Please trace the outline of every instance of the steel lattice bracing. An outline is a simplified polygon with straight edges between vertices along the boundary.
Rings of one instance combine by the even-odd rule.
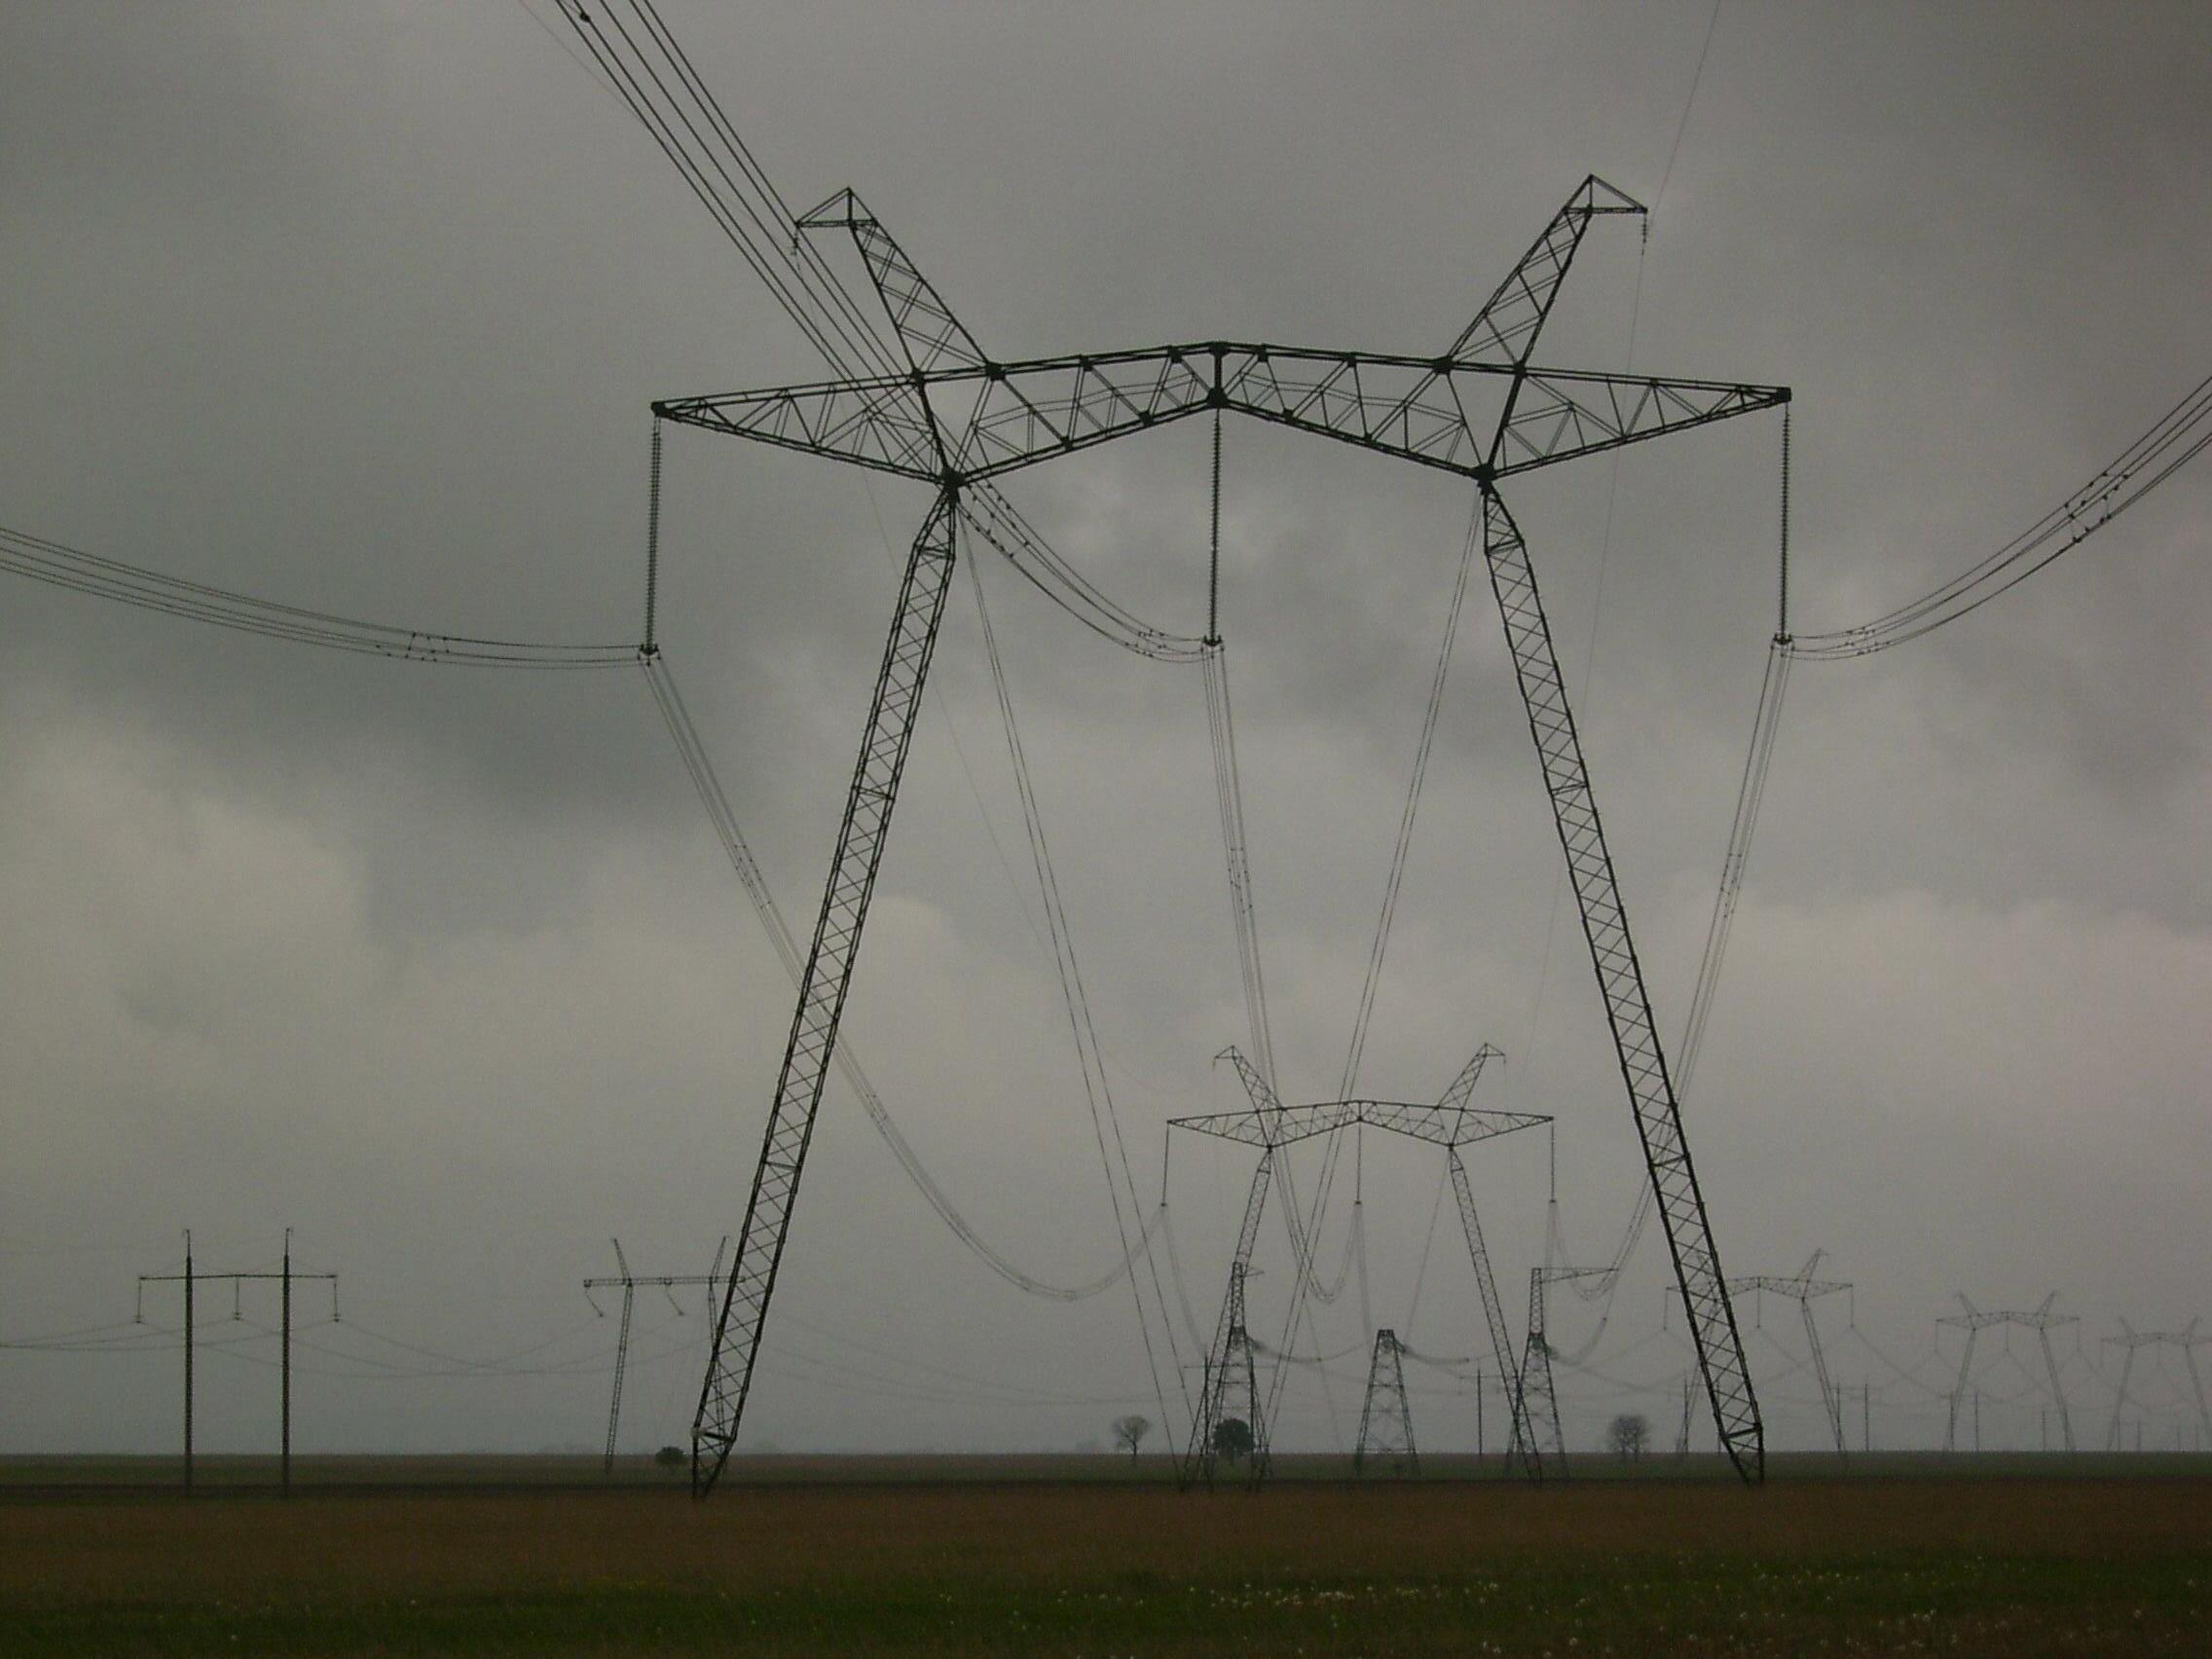
[[[1621,1068],[1723,1448],[1748,1479],[1763,1473],[1763,1438],[1758,1409],[1674,1093],[1557,658],[1522,535],[1495,492],[1485,492],[1485,554]]]
[[[1548,1469],[1564,1479],[1567,1473],[1564,1436],[1545,1325],[1545,1280],[1543,1271],[1531,1269],[1526,1346],[1513,1382],[1528,1427],[1528,1454],[1531,1460],[1540,1459],[1547,1450],[1552,1460]]]
[[[1235,1462],[1239,1455],[1225,1433],[1226,1425],[1242,1422],[1250,1439],[1243,1450],[1247,1484],[1256,1485],[1265,1478],[1270,1464],[1269,1436],[1246,1309],[1246,1259],[1241,1256],[1233,1265],[1214,1351],[1206,1362],[1198,1416],[1181,1476],[1181,1484],[1213,1484],[1219,1462]],[[1247,1211],[1247,1221],[1256,1230],[1270,1161],[1262,1158]]]
[[[1206,410],[1234,412],[1473,479],[1482,488],[1493,587],[1496,590],[1723,1445],[1748,1480],[1762,1470],[1759,1418],[1524,546],[1493,488],[1504,477],[1787,403],[1787,387],[1534,366],[1532,350],[1582,237],[1595,217],[1643,210],[1595,177],[1586,179],[1447,351],[1433,356],[1334,351],[1218,340],[1108,353],[994,362],[985,354],[877,220],[849,192],[806,217],[806,230],[842,229],[854,239],[890,316],[909,371],[724,396],[675,399],[654,405],[662,418],[934,483],[941,493],[922,538],[942,543],[941,557],[910,565],[886,670],[909,682],[889,702],[919,689],[949,570],[951,519],[963,488]],[[726,1457],[741,1409],[900,767],[912,705],[887,709],[880,683],[772,1114],[694,1436],[694,1490],[704,1493]]]
[[[658,402],[654,412],[677,423],[815,454],[927,482],[940,481],[948,464],[965,481],[987,480],[1217,407],[1474,479],[1492,481],[1787,402],[1786,388],[1238,342],[1196,342],[1151,349],[976,366]]]
[[[854,966],[953,570],[955,495],[948,490],[937,502],[912,544],[800,989],[694,1425],[692,1487],[702,1495],[712,1488],[728,1456],[751,1382],[758,1344]]]
[[[1419,1474],[1419,1463],[1404,1375],[1402,1347],[1393,1330],[1382,1328],[1376,1335],[1353,1461],[1355,1473],[1364,1473],[1371,1459],[1394,1474],[1411,1477]]]

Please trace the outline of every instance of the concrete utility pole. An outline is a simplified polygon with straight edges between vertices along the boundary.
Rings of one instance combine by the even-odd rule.
[[[181,1283],[183,1299],[183,1485],[189,1494],[196,1486],[194,1419],[196,1326],[196,1289],[202,1281],[230,1281],[234,1288],[234,1318],[242,1317],[237,1299],[243,1282],[276,1282],[281,1286],[280,1358],[280,1488],[287,1498],[291,1491],[291,1408],[292,1287],[295,1277],[325,1282],[331,1286],[331,1320],[339,1320],[336,1272],[294,1274],[291,1264],[290,1228],[286,1228],[279,1271],[196,1272],[190,1231],[185,1232],[185,1256],[181,1272],[140,1274],[137,1278],[137,1309],[133,1321],[142,1323],[144,1291],[147,1284]]]

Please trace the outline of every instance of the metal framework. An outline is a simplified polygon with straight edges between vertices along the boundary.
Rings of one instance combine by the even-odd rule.
[[[939,496],[914,543],[873,697],[694,1425],[693,1492],[710,1492],[735,1438],[942,607],[962,495],[1014,471],[1205,411],[1238,413],[1473,480],[1483,497],[1486,556],[1611,1029],[1722,1445],[1748,1480],[1763,1473],[1763,1438],[1749,1374],[1525,542],[1495,491],[1501,479],[1788,402],[1787,387],[1547,368],[1531,362],[1536,341],[1582,240],[1596,217],[1643,213],[1641,205],[1592,175],[1584,180],[1472,320],[1442,353],[1403,355],[1219,341],[1011,362],[991,359],[860,199],[846,190],[796,221],[793,234],[843,233],[851,239],[898,339],[903,373],[655,403],[660,418],[933,483]]]
[[[1385,1328],[1377,1330],[1353,1461],[1355,1475],[1364,1473],[1371,1458],[1382,1464],[1389,1473],[1406,1477],[1419,1476],[1419,1462],[1403,1368],[1403,1349],[1393,1330]]]
[[[1799,1305],[1814,1370],[1836,1452],[1840,1456],[1847,1454],[1840,1390],[1831,1382],[1813,1308],[1814,1301],[1832,1294],[1853,1292],[1850,1282],[1815,1278],[1826,1251],[1817,1248],[1796,1275],[1787,1277],[1760,1275],[1732,1278],[1726,1282],[1731,1295],[1751,1294],[1761,1299],[1760,1309],[1763,1314],[1763,1296],[1771,1293],[1793,1300]]]
[[[2069,1411],[2049,1335],[2050,1329],[2078,1322],[2076,1316],[2052,1313],[2057,1292],[2050,1292],[2034,1310],[1979,1310],[1962,1292],[1956,1296],[1964,1311],[1937,1319],[1937,1325],[1963,1328],[1967,1333],[1957,1383],[1950,1397],[1944,1444],[1946,1454],[1955,1450],[1960,1403],[1967,1390],[1972,1356],[1978,1332],[1993,1326],[2015,1326],[2035,1330],[2046,1369],[2047,1384],[2060,1417],[2064,1448],[2069,1454],[2077,1450]]]
[[[1250,1110],[1172,1119],[1166,1126],[1260,1148],[1231,1265],[1228,1290],[1208,1353],[1206,1375],[1210,1381],[1234,1375],[1233,1347],[1242,1327],[1245,1283],[1278,1161],[1299,1141],[1358,1127],[1369,1127],[1444,1147],[1499,1377],[1516,1376],[1513,1348],[1459,1148],[1553,1122],[1549,1116],[1473,1107],[1472,1094],[1489,1062],[1502,1057],[1501,1051],[1485,1043],[1433,1105],[1364,1098],[1284,1107],[1259,1069],[1233,1046],[1216,1057],[1234,1065],[1252,1102]],[[1211,1441],[1223,1408],[1218,1386],[1202,1390],[1183,1471],[1185,1485],[1213,1478]],[[1528,1432],[1518,1386],[1508,1383],[1508,1403],[1513,1426],[1511,1459],[1532,1478],[1540,1478],[1540,1457]],[[1282,1207],[1300,1275],[1309,1271],[1311,1253],[1294,1204]]]
[[[1567,1470],[1563,1425],[1559,1411],[1552,1363],[1553,1352],[1546,1336],[1546,1273],[1541,1268],[1530,1271],[1527,1337],[1514,1383],[1514,1394],[1528,1421],[1528,1442],[1532,1454],[1539,1455],[1547,1448],[1559,1478],[1566,1478]]]
[[[641,1287],[661,1288],[680,1317],[686,1312],[674,1294],[677,1288],[705,1287],[709,1294],[709,1318],[713,1316],[713,1291],[726,1282],[721,1268],[730,1241],[723,1236],[708,1274],[633,1276],[618,1238],[610,1239],[619,1269],[617,1275],[587,1278],[582,1282],[585,1295],[597,1314],[605,1315],[592,1294],[595,1290],[619,1288],[622,1292],[613,1376],[602,1472],[611,1476],[615,1457],[616,1440],[636,1290]]]
[[[2130,1403],[2129,1386],[2136,1353],[2142,1348],[2172,1346],[2180,1350],[2192,1383],[2203,1445],[2212,1448],[2212,1410],[2194,1355],[2195,1347],[2212,1342],[2212,1334],[2198,1333],[2199,1318],[2194,1318],[2179,1331],[2136,1333],[2123,1318],[2120,1321],[2123,1335],[2105,1339],[2107,1346],[2119,1345],[2123,1350],[2122,1368],[2106,1443],[2107,1452],[2121,1452],[2122,1414]]]

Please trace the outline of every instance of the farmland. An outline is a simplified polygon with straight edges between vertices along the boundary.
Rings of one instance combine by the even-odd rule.
[[[1842,1478],[1808,1462],[1753,1492],[1695,1471],[1677,1479],[1583,1479],[1536,1491],[1488,1480],[1348,1485],[1317,1462],[1266,1492],[1184,1495],[1111,1459],[775,1459],[701,1507],[642,1459],[604,1484],[590,1459],[303,1459],[295,1500],[276,1501],[261,1461],[209,1459],[196,1499],[148,1484],[174,1464],[18,1460],[0,1477],[0,1652],[13,1653],[2202,1653],[2212,1641],[2212,1478],[2179,1460],[2161,1474],[2056,1473],[2034,1457],[1951,1469],[1901,1459]]]

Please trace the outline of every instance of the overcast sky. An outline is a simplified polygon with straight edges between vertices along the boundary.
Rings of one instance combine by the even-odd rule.
[[[1668,7],[713,7],[668,0],[669,19],[794,205],[855,186],[998,357],[1226,337],[1411,352],[1440,350],[1588,171],[1657,208],[1594,227],[1539,353],[1549,363],[1789,385],[1795,389],[1794,614],[1805,629],[1848,625],[1912,598],[2054,505],[2205,373],[2212,18],[2201,6],[1744,7],[1696,3]],[[336,656],[128,610],[7,577],[0,616],[0,1338],[129,1320],[135,1273],[173,1271],[189,1225],[203,1270],[268,1266],[288,1224],[304,1268],[341,1272],[347,1329],[303,1331],[305,1449],[592,1446],[612,1345],[576,1282],[614,1267],[698,1273],[740,1221],[792,997],[634,673],[508,675]],[[437,631],[623,643],[640,633],[649,401],[816,378],[814,357],[629,115],[565,51],[552,6],[0,5],[0,523],[191,578]],[[2103,1433],[2102,1337],[2208,1312],[2212,887],[2205,879],[2212,473],[2191,471],[2074,556],[1952,630],[1868,662],[1798,668],[1730,961],[1686,1120],[1727,1270],[1784,1274],[1825,1245],[1872,1345],[1917,1361],[1953,1295],[2080,1313],[2084,1437]],[[1245,423],[1225,435],[1224,592],[1263,942],[1284,1095],[1324,1099],[1336,1088],[1471,496],[1453,479]],[[1041,1277],[1088,1279],[1117,1249],[966,588],[956,591],[845,1027],[909,1138],[975,1226]],[[1544,587],[1664,1031],[1685,1012],[1773,619],[1781,422],[1761,415],[1554,470],[1507,490]],[[1143,1199],[1158,1201],[1162,1121],[1241,1103],[1210,1056],[1244,1033],[1197,670],[1139,662],[1088,636],[985,552],[980,562]],[[983,1272],[918,1199],[840,1082],[830,1088],[741,1446],[1070,1448],[1154,1399],[1127,1290],[1067,1306],[1025,1297]],[[1641,1169],[1490,594],[1472,589],[1361,1085],[1430,1099],[1482,1041],[1508,1052],[1488,1103],[1557,1115],[1561,1223],[1577,1257],[1608,1250]],[[668,447],[660,635],[769,879],[797,922],[819,895],[903,547],[926,492],[682,429]],[[1196,421],[1014,479],[1009,492],[1088,573],[1165,627],[1201,630],[1206,435]],[[1480,1353],[1472,1279],[1423,1150],[1367,1146],[1368,1313],[1430,1355]],[[1,1451],[173,1446],[175,1350],[0,1353]],[[1622,1402],[1655,1413],[1687,1360],[1651,1236],[1602,1331],[1571,1302],[1555,1314],[1570,1434],[1589,1442]],[[1199,1321],[1211,1326],[1248,1162],[1198,1143],[1173,1155],[1172,1237]],[[210,1294],[202,1431],[218,1448],[274,1446],[274,1346]],[[692,1311],[643,1301],[624,1444],[682,1439],[703,1358]],[[1513,1321],[1543,1241],[1544,1144],[1524,1135],[1471,1160]],[[1340,1445],[1355,1424],[1368,1324],[1348,1291],[1303,1345],[1343,1358],[1294,1375],[1279,1443]],[[1799,1329],[1772,1308],[1751,1349],[1777,1446],[1817,1433]],[[1825,1308],[1838,1381],[1876,1384],[1877,1436],[1925,1443],[1940,1420]],[[1431,1369],[1415,1403],[1424,1446],[1472,1443],[1469,1396]],[[1272,1337],[1292,1274],[1272,1224],[1253,1296]],[[410,1346],[509,1369],[455,1379]],[[2024,1397],[1990,1431],[2036,1443]],[[1993,1398],[2027,1387],[1995,1346]]]

